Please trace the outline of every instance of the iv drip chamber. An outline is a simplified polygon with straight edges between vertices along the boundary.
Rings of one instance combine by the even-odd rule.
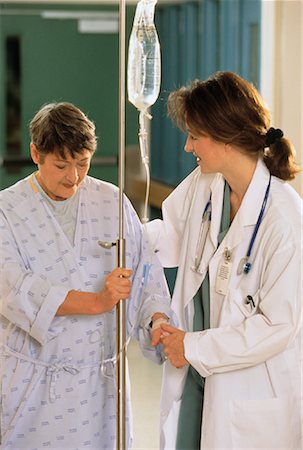
[[[161,75],[161,64],[160,45],[154,21],[155,6],[158,0],[140,0],[137,6],[129,43],[127,76],[128,80],[128,100],[140,111],[145,111],[154,104],[158,97],[160,89]]]

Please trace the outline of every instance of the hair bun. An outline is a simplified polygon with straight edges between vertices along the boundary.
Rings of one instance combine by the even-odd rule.
[[[267,147],[273,144],[284,136],[284,134],[282,130],[278,128],[276,129],[272,127],[270,128],[269,128],[266,134],[265,147]]]

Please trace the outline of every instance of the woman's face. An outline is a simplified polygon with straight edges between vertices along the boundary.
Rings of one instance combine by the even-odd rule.
[[[31,143],[31,153],[33,161],[37,164],[39,170],[36,177],[40,185],[50,198],[60,201],[68,199],[74,195],[87,174],[89,169],[92,155],[88,150],[84,150],[73,159],[68,150],[65,153],[65,160],[57,153],[50,153],[42,157],[37,150],[35,145]]]
[[[194,155],[202,173],[209,173],[222,172],[223,157],[225,153],[225,144],[220,142],[216,141],[208,135],[204,133],[200,133],[198,136],[189,129],[187,139],[185,145],[185,151]]]

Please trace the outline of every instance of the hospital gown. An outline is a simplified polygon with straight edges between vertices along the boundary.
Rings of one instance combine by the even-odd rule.
[[[73,246],[55,218],[48,204],[36,187],[32,175],[0,193],[0,240],[1,244],[0,323],[1,385],[0,422],[1,450],[33,449],[113,449],[115,445],[116,419],[114,362],[115,358],[115,310],[99,315],[55,316],[57,309],[71,289],[82,291],[96,292],[102,288],[105,278],[117,265],[115,247],[105,249],[98,245],[98,240],[116,242],[118,235],[118,189],[112,185],[87,176],[79,189],[79,201]],[[149,249],[142,232],[142,227],[130,202],[125,197],[124,206],[124,224],[126,244],[126,267],[133,270],[133,287],[131,297],[126,301],[128,333],[138,340],[144,354],[158,363],[163,362],[161,351],[150,346],[150,334],[149,323],[153,312],[160,311],[170,316],[169,295],[161,267]],[[127,405],[127,447],[131,447],[131,414],[128,394]],[[143,275],[149,271],[148,283],[144,283]]]

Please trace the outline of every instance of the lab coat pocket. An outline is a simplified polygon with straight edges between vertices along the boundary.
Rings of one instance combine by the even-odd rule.
[[[244,293],[240,291],[235,294],[235,301],[236,305],[241,312],[244,316],[246,318],[248,318],[252,316],[257,312],[259,301],[259,290],[251,294],[249,293]]]
[[[243,289],[231,289],[225,298],[220,319],[220,327],[229,326],[236,326],[240,325],[243,321],[252,316],[256,313],[258,307],[259,299],[259,290],[252,294],[248,294],[246,290],[243,293]]]
[[[259,400],[252,400],[244,401],[236,400],[231,403],[231,425],[233,445],[233,449],[248,449],[252,450],[259,449],[265,449],[269,450],[273,449],[294,450],[297,448],[294,442],[293,424],[291,416],[292,406],[292,399],[287,397]]]

